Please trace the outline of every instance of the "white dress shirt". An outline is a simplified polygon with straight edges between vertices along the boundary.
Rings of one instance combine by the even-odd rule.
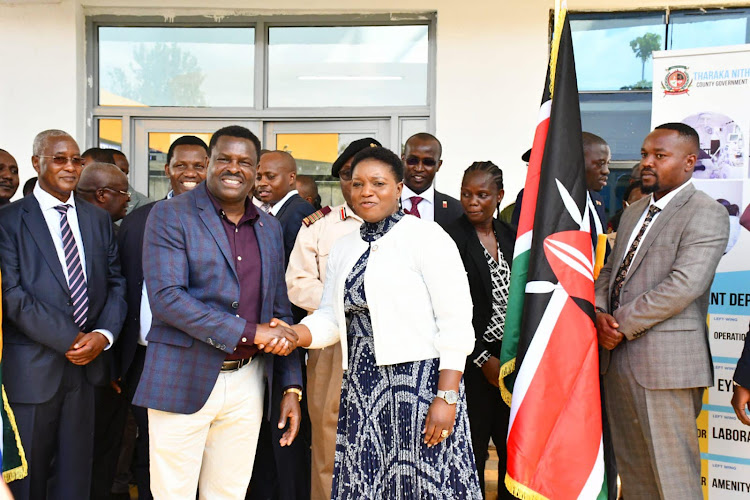
[[[286,194],[283,198],[271,206],[269,213],[275,217],[276,217],[278,213],[284,205],[293,195],[298,194],[298,190],[292,190]]]
[[[661,210],[655,214],[643,235],[640,241],[643,242],[660,214],[666,207],[669,202],[682,190],[693,183],[691,178],[689,180],[660,198],[658,201],[654,201],[653,193],[650,196],[650,202],[647,208],[645,209],[638,222],[635,226],[629,238],[625,254],[623,254],[623,260],[641,228],[647,216],[649,208],[653,205],[659,208]],[[631,262],[631,265],[640,249],[640,244],[635,253]]]
[[[68,281],[68,272],[62,240],[62,232],[60,222],[62,217],[55,207],[64,203],[41,188],[40,184],[37,182],[33,190],[33,194],[38,202],[53,241],[66,281]],[[68,223],[75,239],[82,267],[84,278],[88,281],[86,266],[85,252],[82,240],[75,202],[75,198],[72,192],[65,204],[71,205],[67,212]],[[111,346],[114,338],[112,333],[105,329],[98,328],[94,330],[103,334],[108,339],[108,344],[105,350]]]
[[[420,218],[429,221],[434,221],[434,216],[435,210],[434,205],[435,193],[434,184],[420,194],[415,193],[404,184],[401,197],[402,207],[405,211],[412,211],[412,203],[409,197],[418,196],[424,199],[418,204],[418,210],[420,214]]]
[[[152,321],[152,314],[148,297],[145,279],[142,286],[142,294],[140,308],[140,317],[139,332],[138,345],[147,346],[148,344],[146,337],[150,330]]]

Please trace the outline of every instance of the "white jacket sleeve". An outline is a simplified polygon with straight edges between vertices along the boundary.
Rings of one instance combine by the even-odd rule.
[[[336,252],[336,246],[334,245],[328,260],[326,268],[326,279],[323,288],[323,294],[319,308],[309,315],[302,319],[300,323],[308,327],[311,333],[312,341],[309,348],[314,349],[319,349],[327,347],[340,341],[339,328],[334,306],[334,293],[337,281],[339,280],[338,274],[340,266],[336,265],[337,261],[341,252]]]
[[[449,369],[464,372],[467,356],[474,350],[475,336],[472,322],[473,308],[468,281],[465,269],[454,241],[440,228],[434,226],[421,245],[421,266],[423,278],[430,296],[438,332],[435,339],[435,347],[440,355],[440,370]]]

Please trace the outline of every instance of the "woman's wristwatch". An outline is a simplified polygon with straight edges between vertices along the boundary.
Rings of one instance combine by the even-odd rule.
[[[444,400],[447,404],[451,405],[455,405],[458,401],[458,392],[451,390],[446,391],[438,390],[436,396],[436,397]]]

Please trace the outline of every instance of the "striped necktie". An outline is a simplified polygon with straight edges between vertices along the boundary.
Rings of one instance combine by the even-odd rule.
[[[71,205],[65,204],[54,207],[61,215],[60,223],[63,249],[66,263],[69,289],[73,308],[73,319],[75,323],[82,330],[87,320],[89,302],[87,292],[87,286],[79,253],[76,241],[68,221],[68,217],[67,213]]]

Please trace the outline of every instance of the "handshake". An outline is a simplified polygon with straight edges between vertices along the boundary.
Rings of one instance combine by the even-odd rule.
[[[268,323],[258,324],[254,341],[255,345],[264,352],[276,355],[286,356],[299,346],[299,336],[292,327],[283,321],[274,318]]]

